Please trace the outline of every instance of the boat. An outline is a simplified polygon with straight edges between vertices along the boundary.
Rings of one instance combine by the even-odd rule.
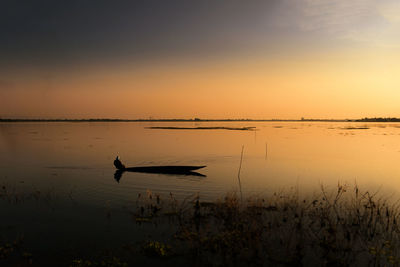
[[[123,169],[124,171],[135,172],[156,173],[177,173],[177,174],[181,173],[185,173],[200,169],[205,167],[207,166],[145,166],[143,167],[131,167]]]
[[[114,165],[117,169],[113,177],[118,181],[120,180],[124,172],[132,172],[149,173],[160,174],[173,175],[200,176],[205,177],[205,175],[193,171],[203,168],[207,166],[190,166],[186,165],[154,166],[129,167],[125,167],[119,159],[118,155],[114,161]]]

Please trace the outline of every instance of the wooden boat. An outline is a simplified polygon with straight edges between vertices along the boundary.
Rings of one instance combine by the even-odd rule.
[[[207,166],[145,166],[143,167],[131,167],[123,169],[122,170],[131,172],[135,172],[156,173],[170,173],[172,174],[177,173],[175,174],[191,172],[199,169],[206,167]]]
[[[131,167],[125,167],[120,161],[118,157],[114,160],[114,164],[117,169],[116,174],[115,172],[114,177],[118,182],[122,176],[123,172],[130,172],[151,173],[160,174],[175,175],[198,176],[206,177],[204,175],[193,171],[203,168],[207,166],[192,166],[182,165],[160,166],[153,166]]]

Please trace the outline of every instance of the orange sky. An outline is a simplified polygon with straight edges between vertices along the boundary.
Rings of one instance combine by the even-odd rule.
[[[268,36],[274,37],[274,41],[261,38],[260,32],[249,34],[252,28],[248,25],[242,30],[243,38],[247,38],[243,49],[236,48],[226,52],[218,46],[214,52],[197,50],[181,54],[169,51],[158,57],[156,51],[150,51],[151,57],[138,59],[134,57],[115,60],[90,60],[82,61],[74,58],[64,66],[60,57],[56,63],[39,64],[15,60],[0,66],[0,117],[21,118],[125,118],[129,119],[148,118],[229,118],[278,119],[323,118],[400,117],[400,58],[399,47],[400,19],[393,10],[400,10],[400,5],[388,0],[379,5],[374,0],[359,0],[347,5],[340,1],[327,2],[302,0],[304,5],[292,10],[297,16],[288,27],[279,16],[269,19],[277,25],[268,30]],[[240,45],[240,31],[234,40]],[[183,45],[189,48],[195,46],[193,42]],[[229,43],[221,43],[231,48]]]
[[[301,117],[314,118],[358,118],[368,116],[400,116],[399,102],[400,98],[400,56],[383,49],[379,52],[367,50],[361,51],[337,51],[327,54],[298,55],[285,58],[250,58],[212,62],[191,63],[183,62],[172,64],[163,63],[134,66],[125,65],[110,69],[89,68],[62,74],[56,73],[44,78],[42,73],[30,73],[19,79],[10,90],[0,92],[1,99],[5,100],[0,107],[0,113],[5,117],[10,116],[64,118],[150,118],[251,118],[258,119],[267,118],[297,119]]]

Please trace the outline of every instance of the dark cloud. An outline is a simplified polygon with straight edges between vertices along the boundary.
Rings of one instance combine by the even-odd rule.
[[[225,51],[229,49],[239,49],[251,45],[257,39],[265,40],[270,28],[270,18],[276,15],[275,9],[280,0],[260,1],[217,0],[219,1],[203,0],[195,1],[179,0],[114,1],[97,0],[89,1],[74,0],[60,1],[5,0],[0,3],[0,56],[5,61],[17,61],[49,62],[53,63],[83,60],[122,58],[135,58],[165,55],[199,54]]]

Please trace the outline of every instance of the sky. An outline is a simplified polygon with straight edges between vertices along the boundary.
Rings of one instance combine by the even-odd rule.
[[[291,119],[310,118],[338,119],[370,117],[400,117],[400,15],[400,2],[396,0],[268,0],[261,1],[217,0],[164,0],[128,1],[80,0],[59,1],[1,0],[0,5],[0,118],[121,118],[125,119],[172,118],[211,118]]]

